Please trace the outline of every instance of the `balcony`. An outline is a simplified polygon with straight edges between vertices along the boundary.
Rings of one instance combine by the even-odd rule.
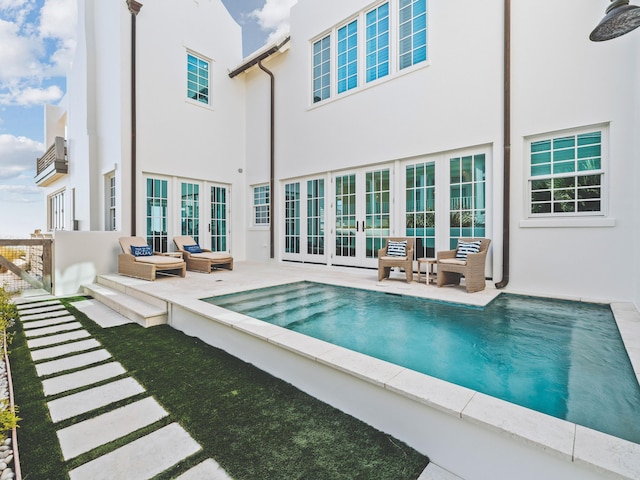
[[[68,165],[66,143],[65,139],[61,137],[56,137],[53,145],[47,150],[43,156],[37,159],[37,170],[35,180],[36,185],[42,187],[49,186],[60,178],[68,173]]]

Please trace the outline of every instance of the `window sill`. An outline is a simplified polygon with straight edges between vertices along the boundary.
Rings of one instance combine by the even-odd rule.
[[[208,110],[213,111],[214,109],[211,102],[206,104],[202,102],[189,98],[185,98],[185,103],[194,106],[202,108]]]
[[[524,219],[519,222],[519,226],[522,228],[602,228],[615,227],[617,219],[609,217],[584,217],[580,218],[572,217],[558,217],[556,218],[546,218]]]

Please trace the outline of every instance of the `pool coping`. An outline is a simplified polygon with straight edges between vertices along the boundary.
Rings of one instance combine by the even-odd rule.
[[[480,426],[543,451],[561,459],[616,478],[640,478],[640,445],[523,407],[353,351],[204,302],[197,295],[159,295],[165,300],[189,311],[249,336],[326,366],[454,417]],[[638,381],[640,384],[640,313],[632,303],[611,302],[611,308]],[[216,295],[293,282],[272,280],[261,285],[248,285],[222,289]],[[374,288],[351,284],[343,279],[334,282],[325,280],[319,282],[385,292],[387,285],[376,284]],[[498,293],[483,298],[472,296],[476,305],[487,305]],[[142,284],[135,282],[129,288],[139,286],[144,293],[156,295]],[[304,278],[315,283],[315,278]]]

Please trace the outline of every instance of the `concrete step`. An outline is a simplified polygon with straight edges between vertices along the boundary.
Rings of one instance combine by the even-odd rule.
[[[125,317],[141,325],[146,328],[157,325],[166,324],[168,320],[167,307],[165,302],[161,305],[157,303],[153,304],[134,297],[126,293],[119,291],[98,283],[83,285],[85,293],[91,296],[103,304]]]

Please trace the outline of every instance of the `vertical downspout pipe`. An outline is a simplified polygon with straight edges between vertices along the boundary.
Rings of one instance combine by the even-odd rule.
[[[137,117],[136,106],[136,17],[143,5],[135,0],[127,0],[127,4],[131,15],[131,236],[136,236],[136,209],[137,203],[136,198],[137,194],[136,190],[137,182],[137,128],[136,121]]]
[[[494,285],[499,289],[506,287],[509,281],[510,243],[510,201],[511,139],[511,104],[510,100],[511,94],[510,84],[511,80],[511,68],[510,64],[511,48],[511,4],[510,0],[505,0],[504,5],[504,96],[503,102],[504,106],[503,127],[504,125],[503,142],[503,165],[504,169],[503,176],[503,238],[502,261],[502,280]]]
[[[273,73],[262,65],[262,60],[258,60],[258,64],[259,68],[270,76],[270,194],[269,198],[270,210],[270,257],[272,260],[275,256],[274,245],[274,240],[275,236],[274,231],[275,220],[274,203],[274,180],[275,158],[275,79]]]

